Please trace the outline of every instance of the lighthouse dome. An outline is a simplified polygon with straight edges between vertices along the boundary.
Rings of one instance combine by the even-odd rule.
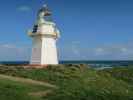
[[[45,14],[42,16],[50,16],[52,14],[47,5],[43,5],[43,6],[39,11],[38,13],[40,14],[41,13]]]
[[[41,8],[38,12],[37,17],[37,24],[51,23],[53,22],[52,18],[51,17],[52,14],[47,5],[45,5],[42,7]]]

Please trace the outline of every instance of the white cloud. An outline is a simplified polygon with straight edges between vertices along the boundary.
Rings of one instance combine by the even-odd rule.
[[[22,61],[29,60],[30,54],[30,48],[26,46],[19,46],[11,44],[0,44],[0,61]]]
[[[2,44],[1,47],[9,49],[14,48],[16,48],[16,46],[11,44]]]
[[[102,48],[97,48],[96,51],[99,52],[104,52],[104,49]]]
[[[123,52],[128,52],[128,49],[123,47],[124,48],[119,49]]]
[[[102,46],[98,46],[92,47],[85,45],[83,45],[79,42],[72,42],[71,44],[62,46],[60,48],[60,53],[59,51],[60,57],[61,59],[74,60],[133,60],[133,47],[132,45],[118,44],[109,45],[105,46],[106,45]]]
[[[23,5],[21,6],[20,6],[17,8],[19,11],[26,12],[30,11],[31,9],[29,6]]]
[[[59,54],[61,59],[72,60],[117,60],[133,60],[133,46],[131,45],[113,45],[104,46],[94,47],[84,46],[79,43],[79,42],[75,42],[73,43],[68,45],[62,46],[61,45]],[[20,45],[6,44],[2,44],[1,42],[0,47],[0,61],[8,61],[15,60],[15,61],[29,60],[30,58],[31,51],[30,46],[23,45],[25,46]]]
[[[73,52],[76,56],[80,56],[80,51],[78,47],[72,46],[72,50]]]
[[[78,42],[73,42],[72,45],[72,50],[75,55],[76,56],[80,56],[80,51],[79,42],[77,43]]]

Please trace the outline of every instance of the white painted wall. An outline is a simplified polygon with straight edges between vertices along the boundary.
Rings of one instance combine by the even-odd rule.
[[[56,40],[53,38],[42,37],[42,55],[41,53],[42,57],[41,60],[41,64],[58,64],[58,58],[57,55],[58,57],[56,45]]]
[[[40,34],[54,34],[54,27],[51,25],[41,25],[40,27],[39,25],[38,31],[42,33]]]
[[[30,63],[33,64],[40,64],[41,62],[41,53],[42,45],[42,41],[41,37],[37,36],[35,37],[33,37],[33,41],[32,54]]]

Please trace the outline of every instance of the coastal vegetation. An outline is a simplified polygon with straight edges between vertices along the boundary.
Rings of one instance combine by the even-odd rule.
[[[38,69],[30,68],[25,68],[19,65],[12,66],[10,65],[1,65],[0,68],[0,96],[1,100],[54,100],[133,100],[133,68],[131,67],[121,67],[109,69],[97,70],[91,68],[87,65],[82,64],[76,65],[75,65],[70,64],[66,65],[48,66],[47,68]]]

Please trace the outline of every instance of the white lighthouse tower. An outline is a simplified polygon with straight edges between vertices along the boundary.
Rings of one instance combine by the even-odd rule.
[[[30,64],[35,65],[45,65],[54,64],[54,65],[58,64],[58,55],[57,51],[56,42],[59,37],[60,32],[59,31],[56,27],[56,25],[51,19],[51,13],[46,5],[44,5],[38,12],[37,16],[37,20],[33,28],[33,30],[28,32],[28,35],[32,38],[33,42],[32,53]]]

